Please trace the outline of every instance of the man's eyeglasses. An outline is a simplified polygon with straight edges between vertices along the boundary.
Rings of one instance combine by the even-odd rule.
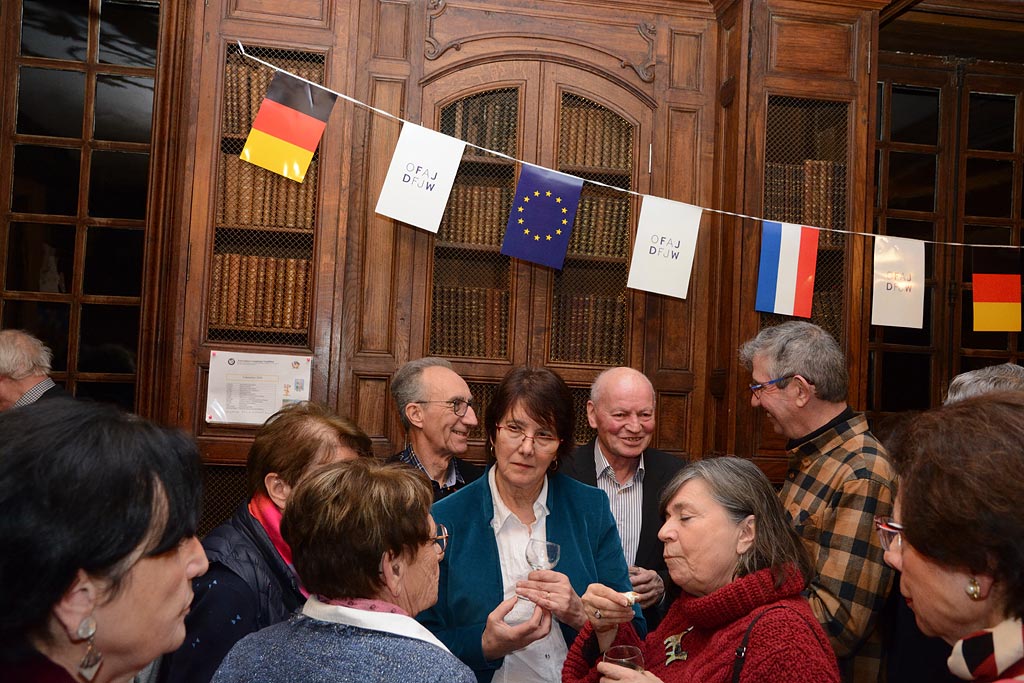
[[[894,521],[891,517],[874,517],[875,525],[882,548],[886,551],[892,550],[902,550],[902,533],[904,529],[903,525]]]
[[[435,535],[431,538],[437,545],[442,553],[445,552],[448,544],[449,533],[446,527],[442,524],[437,524]]]
[[[498,425],[496,430],[500,433],[504,430],[505,437],[513,446],[518,447],[527,439],[532,439],[534,447],[538,452],[550,453],[557,449],[562,440],[549,433],[543,432],[537,432],[532,435],[528,435],[519,425],[513,424]]]
[[[750,384],[749,388],[755,398],[759,398],[762,392],[772,386],[774,386],[781,382],[791,379],[796,375],[788,375],[769,380],[765,382],[757,384]]]
[[[464,417],[467,413],[469,408],[476,409],[476,404],[472,399],[466,400],[457,398],[449,400],[435,400],[431,401],[425,400],[414,401],[418,404],[446,404],[450,406],[457,417]]]

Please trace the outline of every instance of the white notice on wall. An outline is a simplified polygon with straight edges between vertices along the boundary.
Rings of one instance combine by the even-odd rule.
[[[225,351],[211,351],[206,414],[206,422],[211,423],[262,424],[273,414],[289,403],[309,400],[309,386],[311,374],[311,358],[307,356],[245,353]]]

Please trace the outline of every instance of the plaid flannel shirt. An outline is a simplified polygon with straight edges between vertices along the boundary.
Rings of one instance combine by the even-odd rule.
[[[810,551],[818,573],[807,590],[809,602],[835,649],[844,681],[877,681],[881,665],[881,635],[875,623],[892,584],[893,572],[884,562],[882,549],[874,528],[873,517],[892,515],[895,473],[882,446],[869,431],[866,419],[862,414],[855,414],[789,451],[789,474],[780,495],[790,520]]]

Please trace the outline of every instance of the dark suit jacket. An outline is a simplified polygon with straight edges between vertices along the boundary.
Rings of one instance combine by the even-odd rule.
[[[660,450],[649,448],[644,451],[644,473],[641,531],[634,565],[657,571],[666,586],[667,599],[643,611],[650,631],[654,631],[672,599],[678,594],[678,590],[668,574],[663,555],[663,545],[657,536],[662,523],[658,510],[661,489],[687,462]],[[595,439],[578,448],[560,465],[560,471],[586,484],[596,486],[595,455]]]
[[[55,385],[40,395],[37,401],[58,398],[73,398],[64,388],[59,385]]]

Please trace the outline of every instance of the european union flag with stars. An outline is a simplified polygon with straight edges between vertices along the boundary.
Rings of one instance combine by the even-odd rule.
[[[517,186],[501,250],[502,254],[558,269],[562,268],[574,223],[583,184],[582,179],[535,166],[523,165]]]

